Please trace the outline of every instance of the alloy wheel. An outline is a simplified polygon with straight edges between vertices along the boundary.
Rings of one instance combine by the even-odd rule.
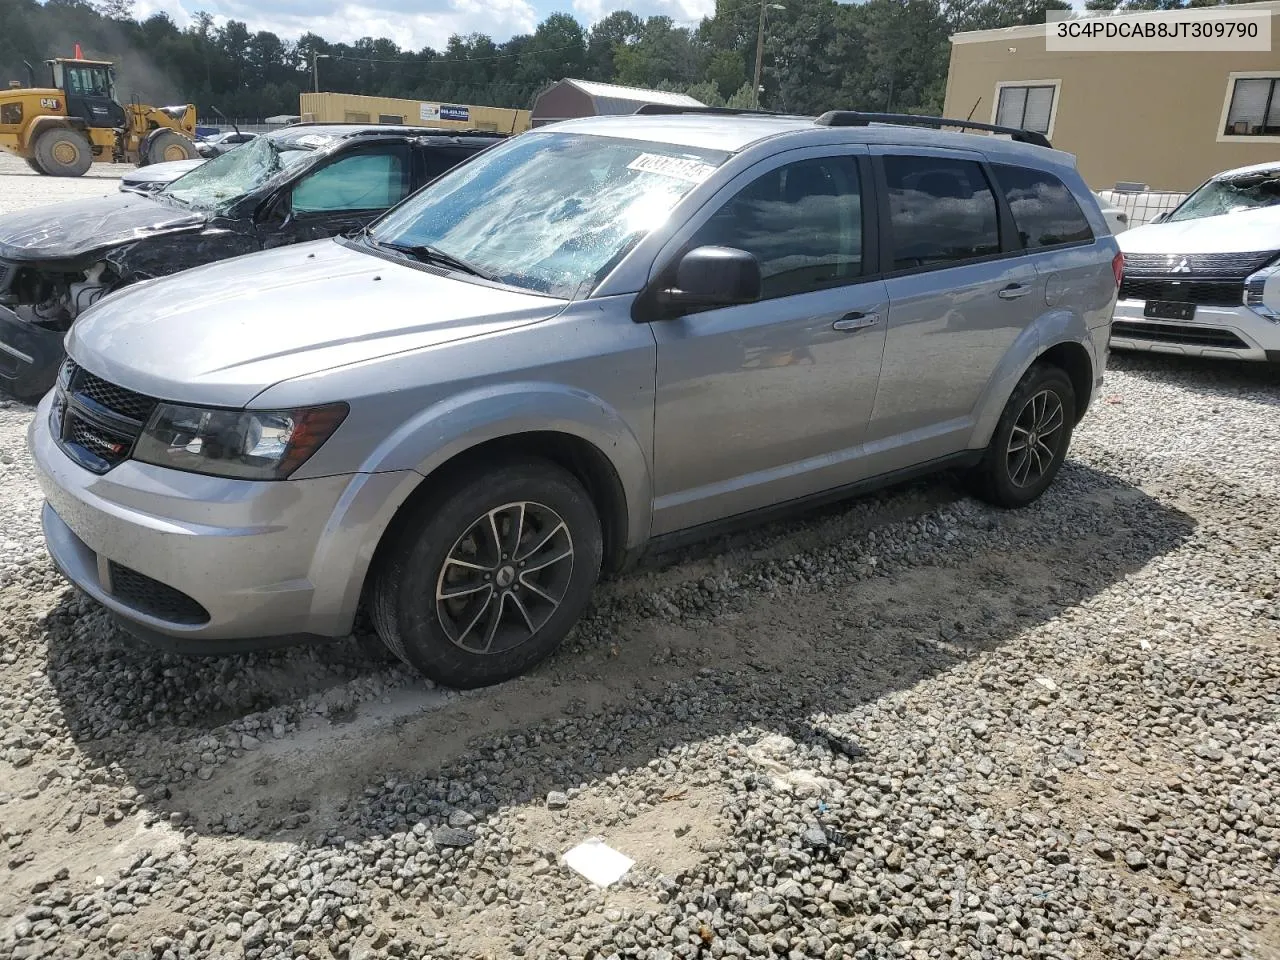
[[[1006,453],[1008,475],[1013,485],[1024,488],[1032,486],[1042,479],[1053,463],[1065,425],[1065,419],[1062,402],[1055,391],[1045,389],[1035,394],[1025,402],[1014,423]]]
[[[494,654],[506,652],[529,640],[550,620],[563,601],[570,584],[574,558],[574,543],[567,524],[557,512],[539,502],[519,501],[493,508],[470,524],[448,553],[437,578],[436,611],[442,628],[452,643],[469,653]]]

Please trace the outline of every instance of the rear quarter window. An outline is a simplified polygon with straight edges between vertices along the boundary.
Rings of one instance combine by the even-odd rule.
[[[1068,187],[1054,175],[1043,171],[1018,166],[995,164],[994,172],[1008,204],[1023,247],[1032,249],[1087,242],[1093,240],[1093,233],[1086,216]]]

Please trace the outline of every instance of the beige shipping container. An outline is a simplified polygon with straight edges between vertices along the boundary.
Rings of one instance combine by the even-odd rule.
[[[416,126],[463,130],[476,130],[514,134],[530,129],[530,111],[486,106],[365,96],[339,93],[317,93],[302,93],[300,97],[300,114],[303,121],[318,122],[404,124]]]
[[[1023,126],[1046,133],[1055,147],[1076,154],[1081,174],[1093,189],[1107,189],[1122,181],[1145,183],[1157,190],[1188,191],[1221,170],[1280,159],[1280,2],[1234,5],[1226,10],[1269,11],[1273,47],[1267,51],[1212,52],[1208,51],[1159,52],[1046,51],[1045,24],[954,34],[944,109],[946,116]]]

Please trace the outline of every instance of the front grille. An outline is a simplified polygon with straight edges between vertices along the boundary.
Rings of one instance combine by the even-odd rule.
[[[1111,328],[1112,336],[1147,341],[1202,347],[1215,347],[1237,349],[1248,349],[1249,345],[1230,331],[1218,328],[1172,324],[1123,321],[1114,321]]]
[[[77,416],[72,416],[65,427],[64,436],[67,441],[79,445],[101,459],[113,464],[118,463],[129,450],[132,444],[131,437],[102,429],[95,424]]]
[[[93,401],[111,412],[143,424],[148,420],[159,401],[115,385],[85,370],[69,358],[66,362],[68,369],[66,373],[70,381],[72,393]]]
[[[205,624],[210,618],[208,612],[195,600],[179,590],[115,562],[111,560],[108,565],[111,584],[111,595],[123,603],[143,613],[168,622],[190,625]]]
[[[1244,285],[1242,280],[1211,280],[1207,281],[1191,280],[1142,279],[1129,276],[1129,266],[1127,258],[1120,293],[1120,299],[1173,301],[1204,305],[1239,306],[1243,303]]]
[[[1232,253],[1176,254],[1125,253],[1125,274],[1165,277],[1178,276],[1172,271],[1182,267],[1185,260],[1185,271],[1179,269],[1179,274],[1189,279],[1188,273],[1214,279],[1243,279],[1276,258],[1280,251],[1267,251]]]
[[[158,403],[157,400],[117,386],[89,372],[68,358],[60,371],[52,425],[62,449],[82,466],[93,472],[104,473],[128,458],[137,439]]]

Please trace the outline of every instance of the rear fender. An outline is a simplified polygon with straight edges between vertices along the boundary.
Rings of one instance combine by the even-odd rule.
[[[980,449],[987,446],[1008,400],[1015,387],[1032,364],[1045,352],[1058,344],[1068,342],[1078,343],[1088,353],[1096,379],[1101,368],[1090,332],[1084,319],[1078,314],[1066,309],[1049,311],[1038,317],[1036,321],[1024,329],[1004,356],[989,381],[979,404],[975,427],[968,446],[972,449]]]
[[[413,470],[426,478],[461,453],[487,442],[526,433],[551,432],[566,434],[591,444],[609,461],[621,484],[626,503],[627,536],[625,545],[629,550],[648,541],[652,492],[648,459],[642,445],[621,416],[598,396],[556,383],[524,382],[492,385],[447,398],[412,417],[375,449],[360,469],[364,472]]]

